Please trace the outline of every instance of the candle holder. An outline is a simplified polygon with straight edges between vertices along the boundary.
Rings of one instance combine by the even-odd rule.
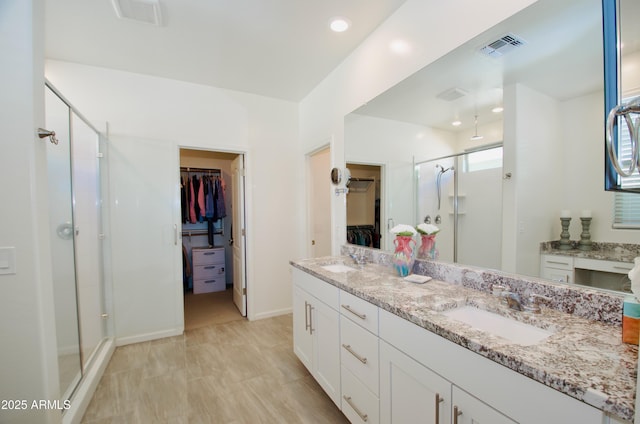
[[[582,231],[580,240],[578,246],[579,250],[588,251],[592,250],[592,245],[591,236],[589,231],[592,218],[581,217],[580,219],[582,224]]]
[[[562,217],[560,219],[561,221],[562,231],[560,235],[559,250],[570,250],[571,248],[570,235],[568,231],[571,219],[570,217],[566,218]]]

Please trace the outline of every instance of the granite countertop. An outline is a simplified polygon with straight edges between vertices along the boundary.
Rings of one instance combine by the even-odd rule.
[[[612,243],[594,242],[592,246],[592,250],[580,250],[578,247],[578,242],[572,241],[570,250],[559,250],[560,245],[559,241],[541,242],[540,254],[548,254],[600,260],[630,263],[634,263],[634,258],[640,256],[640,245],[632,244]]]
[[[631,421],[634,417],[638,347],[621,342],[621,328],[544,307],[540,315],[508,309],[498,296],[434,279],[424,284],[415,284],[402,280],[391,267],[372,263],[357,267],[349,257],[337,256],[291,261],[293,266],[309,273],[345,291],[357,296],[453,342],[530,378],[602,410]],[[449,318],[443,312],[467,304],[497,313],[555,332],[550,337],[532,346],[519,345]],[[358,270],[338,273],[327,271],[321,267],[328,264],[345,264]]]

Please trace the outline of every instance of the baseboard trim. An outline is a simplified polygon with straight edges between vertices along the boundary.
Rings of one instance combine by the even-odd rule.
[[[254,320],[258,320],[288,314],[292,313],[293,309],[292,307],[288,307],[290,308],[285,308],[277,310],[270,311],[258,314],[252,316],[248,316],[248,319],[252,321]]]
[[[113,338],[109,338],[103,342],[99,349],[93,356],[90,362],[90,366],[85,372],[71,400],[70,408],[64,412],[62,419],[62,424],[79,424],[81,421],[112,356],[115,350],[115,342]]]
[[[116,346],[121,346],[148,341],[181,335],[184,333],[184,328],[177,328],[150,333],[148,333],[132,336],[116,338]]]

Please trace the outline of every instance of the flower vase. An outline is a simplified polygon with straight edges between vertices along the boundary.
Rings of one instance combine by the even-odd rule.
[[[439,253],[435,246],[436,245],[435,240],[435,234],[427,235],[422,233],[421,238],[421,245],[418,253],[418,257],[422,259],[438,259]]]
[[[396,236],[394,241],[395,249],[393,260],[394,266],[400,276],[405,277],[411,273],[415,259],[415,240],[410,236]]]

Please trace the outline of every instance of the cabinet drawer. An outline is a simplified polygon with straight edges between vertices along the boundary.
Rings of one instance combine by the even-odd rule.
[[[221,263],[225,263],[225,253],[224,248],[192,248],[192,261],[194,266]]]
[[[572,257],[556,255],[542,255],[541,260],[541,266],[551,268],[557,269],[568,270],[572,271],[574,266],[573,265],[573,259]]]
[[[346,368],[342,367],[341,379],[342,387],[342,403],[341,408],[344,415],[348,418],[351,423],[356,423],[379,424],[379,398],[372,393]]]
[[[193,275],[195,280],[215,278],[220,278],[224,279],[225,272],[225,268],[224,264],[215,264],[213,265],[202,265],[194,266]]]
[[[349,369],[367,388],[377,396],[379,388],[379,360],[378,337],[374,335],[347,319],[342,318],[340,321],[341,339],[341,349],[340,358],[342,366]]]
[[[336,287],[320,279],[297,268],[292,268],[293,278],[294,284],[298,286],[324,303],[333,309],[337,311],[339,302],[339,289]]]
[[[194,280],[193,285],[193,293],[196,294],[206,293],[218,291],[222,291],[226,289],[226,284],[224,276],[218,278],[205,279],[201,280]]]
[[[631,263],[611,261],[591,259],[580,258],[576,258],[574,264],[575,268],[614,273],[621,274],[626,274],[635,266]]]
[[[378,334],[378,307],[375,305],[367,301],[341,290],[340,293],[340,308],[341,314],[376,335]]]

